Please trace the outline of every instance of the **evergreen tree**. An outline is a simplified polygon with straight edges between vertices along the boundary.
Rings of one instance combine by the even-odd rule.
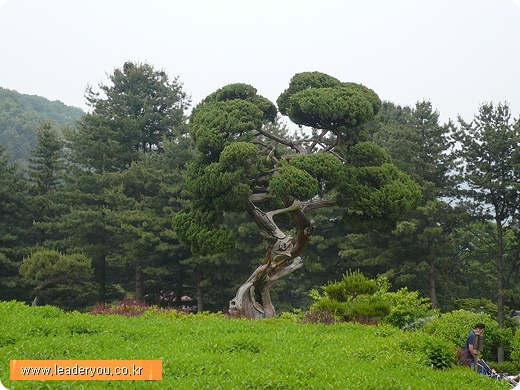
[[[450,244],[450,233],[455,226],[454,210],[444,199],[450,187],[448,175],[452,162],[448,152],[451,145],[449,138],[451,124],[440,126],[439,121],[439,113],[434,111],[430,102],[418,102],[414,108],[397,106],[388,102],[383,104],[383,109],[369,126],[373,139],[388,151],[397,166],[412,177],[421,186],[422,198],[420,206],[409,213],[391,234],[377,233],[351,235],[340,252],[342,257],[349,262],[351,268],[359,267],[369,274],[375,276],[382,274],[386,275],[396,287],[406,287],[429,295],[433,308],[439,307],[439,281],[444,289],[441,293],[449,302],[450,291],[446,291],[452,273],[447,270],[453,256],[453,248]]]
[[[43,195],[57,186],[62,176],[64,166],[62,153],[63,151],[63,143],[49,121],[38,127],[36,136],[38,144],[36,148],[30,151],[31,156],[28,158],[29,164],[28,174],[30,182],[35,186],[36,194]]]
[[[129,262],[134,264],[136,277],[132,278],[138,300],[142,300],[144,267],[142,263],[157,246],[167,248],[169,244],[162,242],[160,236],[172,235],[166,227],[171,225],[171,214],[165,214],[163,210],[171,208],[172,199],[166,199],[165,186],[174,185],[159,168],[152,165],[161,160],[155,156],[162,155],[168,142],[183,143],[185,130],[184,111],[189,101],[177,78],[171,82],[164,71],[157,71],[150,65],[127,62],[110,76],[111,85],[100,85],[100,93],[95,93],[91,87],[87,89],[86,97],[93,110],[79,120],[77,131],[65,131],[69,176],[59,195],[63,213],[53,221],[43,226],[47,229],[49,240],[46,244],[68,251],[83,251],[92,259],[95,279],[99,287],[99,301],[103,302],[125,296],[129,282],[117,277]],[[185,152],[177,150],[182,157]]]
[[[109,76],[111,85],[99,84],[100,92],[95,92],[92,87],[87,88],[86,97],[92,110],[79,121],[77,132],[67,132],[73,161],[98,172],[125,170],[133,161],[138,161],[145,153],[162,151],[164,139],[173,140],[179,137],[184,130],[184,112],[190,102],[177,77],[172,82],[164,71],[156,71],[151,65],[126,62],[121,69],[115,69],[113,74]]]
[[[145,295],[157,295],[164,290],[174,291],[177,299],[186,294],[185,288],[190,289],[189,294],[193,295],[194,287],[185,284],[183,267],[180,262],[190,255],[188,249],[179,243],[172,229],[172,219],[176,212],[185,207],[185,188],[182,173],[183,167],[190,156],[188,140],[184,138],[177,142],[165,141],[164,153],[145,156],[130,166],[127,170],[110,174],[112,186],[105,190],[105,198],[111,218],[115,223],[109,228],[118,238],[120,243],[117,257],[121,257],[119,263],[132,265],[135,271],[134,288],[136,301],[142,302]],[[147,287],[145,291],[145,278]]]
[[[52,122],[46,122],[38,128],[36,136],[38,142],[36,148],[30,151],[28,159],[29,164],[27,173],[28,179],[31,184],[32,206],[34,213],[34,223],[31,229],[31,246],[40,246],[45,240],[44,234],[39,227],[38,223],[54,218],[59,211],[59,207],[56,201],[56,191],[59,185],[63,184],[64,174],[63,143],[57,132],[53,127]]]
[[[5,299],[16,299],[25,295],[23,285],[18,274],[18,267],[29,246],[28,239],[28,233],[33,218],[28,185],[18,164],[9,164],[9,154],[4,146],[0,145],[0,298]]]
[[[91,262],[85,255],[76,253],[68,255],[59,252],[55,250],[40,249],[25,257],[20,267],[19,272],[28,283],[35,286],[33,291],[34,297],[32,302],[32,306],[36,306],[40,300],[45,291],[57,285],[69,285],[72,287],[69,292],[68,302],[75,300],[70,297],[70,291],[77,292],[81,284],[86,282],[92,273]]]
[[[507,249],[504,238],[508,230],[514,227],[512,223],[519,211],[519,193],[518,184],[520,180],[519,172],[515,167],[516,160],[520,143],[520,132],[519,119],[513,120],[507,103],[501,104],[485,103],[480,106],[479,111],[471,122],[467,123],[462,118],[458,118],[460,128],[456,129],[453,136],[459,147],[454,149],[454,155],[458,160],[457,175],[459,203],[468,207],[475,219],[493,221],[495,229],[494,236],[494,254],[492,258],[496,266],[497,278],[497,293],[498,323],[500,328],[504,327],[504,257]],[[498,362],[503,360],[503,348],[499,348]]]
[[[118,285],[110,283],[113,277],[120,270],[110,263],[111,258],[117,251],[119,247],[119,239],[112,226],[117,224],[105,200],[105,190],[112,185],[111,178],[106,174],[99,174],[75,168],[71,166],[67,172],[64,185],[51,192],[47,195],[56,211],[53,217],[35,224],[45,239],[42,244],[45,248],[56,249],[64,253],[84,253],[91,259],[94,270],[94,279],[98,287],[90,289],[97,294],[91,298],[100,302],[124,298],[124,295]]]
[[[270,288],[278,279],[301,267],[301,256],[312,237],[313,227],[308,213],[321,207],[342,206],[344,220],[353,226],[384,228],[393,227],[403,213],[417,205],[420,195],[416,185],[390,163],[388,157],[380,148],[366,140],[367,134],[364,125],[380,108],[380,98],[370,89],[355,83],[343,83],[333,77],[317,72],[304,72],[294,76],[288,87],[277,100],[280,111],[298,125],[316,128],[312,138],[288,138],[273,134],[265,124],[276,121],[276,109],[272,103],[256,93],[256,89],[246,84],[232,84],[217,90],[195,107],[190,118],[190,133],[200,154],[188,167],[187,184],[194,197],[191,212],[176,214],[175,229],[180,238],[191,246],[193,252],[203,256],[232,251],[235,245],[233,234],[224,224],[226,213],[244,212],[256,223],[267,243],[267,251],[262,263],[239,289],[234,299],[230,303],[230,312],[254,318],[272,317],[275,313],[270,294]],[[294,242],[287,226],[290,221],[292,216],[296,237]]]

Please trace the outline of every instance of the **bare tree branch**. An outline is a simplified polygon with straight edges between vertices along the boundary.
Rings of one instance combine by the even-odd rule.
[[[263,127],[257,131],[261,134],[283,145],[285,145],[297,151],[301,154],[305,154],[307,153],[305,149],[300,143],[292,141],[283,137],[278,136],[269,132]]]

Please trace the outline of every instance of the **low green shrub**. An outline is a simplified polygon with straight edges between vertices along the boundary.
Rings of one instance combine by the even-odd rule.
[[[497,348],[501,343],[503,338],[502,334],[498,327],[497,321],[493,319],[490,315],[483,313],[475,313],[462,310],[458,310],[449,313],[445,313],[426,323],[424,329],[429,333],[437,337],[448,341],[461,348],[464,347],[468,333],[472,330],[477,323],[484,323],[486,326],[484,334],[484,349],[483,354],[484,360],[492,361]]]
[[[305,313],[300,309],[294,309],[291,311],[287,311],[283,312],[278,315],[278,318],[285,320],[288,320],[294,322],[302,322],[305,316]]]
[[[431,302],[429,298],[421,297],[419,292],[415,291],[409,291],[406,287],[400,289],[396,292],[389,292],[385,293],[385,297],[389,302],[391,306],[391,312],[384,318],[384,322],[395,326],[401,328],[413,323],[420,319],[431,316],[436,314],[437,312],[431,310]]]
[[[520,362],[506,361],[507,362],[498,363],[492,362],[488,362],[488,364],[498,372],[503,373],[507,373],[511,375],[516,375],[520,373]]]
[[[448,341],[437,338],[430,338],[425,341],[424,347],[426,353],[427,363],[436,369],[446,369],[450,368],[454,365],[456,356],[456,349],[454,345]]]
[[[410,292],[406,287],[394,292],[388,292],[391,286],[387,278],[380,278],[376,280],[367,278],[359,271],[352,272],[348,271],[339,282],[329,283],[322,287],[323,296],[316,289],[310,293],[314,301],[308,312],[331,312],[338,321],[352,321],[367,324],[378,324],[382,322],[401,328],[420,319],[438,314],[430,309],[430,299],[421,297],[417,291]]]
[[[379,295],[374,295],[367,297],[359,297],[353,301],[349,311],[349,318],[355,322],[366,323],[372,323],[376,324],[381,322],[386,317],[389,315],[392,309],[390,303]]]
[[[348,270],[343,276],[342,281],[333,283],[329,282],[323,289],[325,295],[334,301],[345,302],[360,295],[371,295],[377,292],[379,288],[376,280],[369,279],[358,270],[354,271]]]
[[[340,301],[335,300],[330,297],[326,295],[324,296],[320,296],[313,304],[310,308],[308,312],[320,312],[329,313],[335,317],[337,321],[345,320],[345,318],[349,312],[350,306],[350,302]]]
[[[455,345],[450,342],[437,337],[426,335],[423,333],[410,333],[410,336],[402,339],[400,343],[400,347],[407,351],[420,355],[426,365],[439,370],[446,370],[451,368],[455,365],[457,357],[457,349]]]

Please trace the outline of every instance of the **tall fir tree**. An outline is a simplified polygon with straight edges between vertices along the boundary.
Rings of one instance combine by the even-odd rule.
[[[497,276],[496,299],[498,310],[498,323],[500,328],[505,327],[504,286],[505,269],[504,262],[507,248],[504,238],[508,230],[514,227],[513,222],[519,211],[518,199],[520,194],[518,186],[520,175],[515,165],[520,145],[520,131],[519,124],[520,118],[512,119],[508,103],[485,103],[480,106],[479,111],[471,122],[466,122],[460,116],[458,119],[460,127],[455,130],[453,137],[458,147],[453,149],[453,154],[457,159],[457,166],[456,177],[459,184],[456,190],[460,204],[466,206],[476,219],[492,221],[494,225],[494,255],[492,259],[495,264]],[[504,356],[503,346],[498,352],[498,361],[502,363]],[[481,260],[487,262],[489,256]]]
[[[9,154],[4,146],[0,145],[0,296],[4,299],[22,299],[26,295],[24,286],[18,273],[18,268],[22,259],[28,252],[30,244],[28,235],[33,219],[33,212],[28,185],[23,175],[23,171],[17,163],[11,164],[9,160]]]
[[[71,251],[84,250],[92,260],[95,279],[98,285],[98,300],[102,302],[122,297],[128,292],[127,281],[118,280],[117,274],[126,268],[128,261],[133,262],[136,276],[134,285],[137,299],[141,301],[143,294],[143,259],[162,244],[159,229],[167,219],[170,226],[172,215],[162,216],[155,222],[156,214],[171,206],[163,194],[163,198],[147,189],[146,185],[161,186],[164,174],[152,168],[153,163],[159,161],[154,156],[164,153],[166,143],[171,142],[183,143],[185,129],[184,111],[190,102],[178,79],[171,81],[165,72],[155,70],[152,65],[128,62],[109,76],[110,84],[99,84],[99,93],[89,86],[85,93],[92,110],[79,120],[76,129],[64,132],[66,145],[69,175],[60,195],[64,213],[53,221],[45,225],[51,238],[47,243]],[[139,240],[146,240],[146,245],[138,245]],[[151,230],[143,228],[145,223]]]
[[[29,180],[35,187],[35,192],[39,195],[44,195],[49,191],[56,187],[63,178],[62,175],[64,167],[63,154],[63,143],[53,126],[51,122],[47,122],[38,127],[36,136],[37,142],[36,148],[31,150],[28,160],[29,164],[28,172]]]

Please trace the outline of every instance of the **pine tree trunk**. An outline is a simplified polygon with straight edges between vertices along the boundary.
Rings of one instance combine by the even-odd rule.
[[[276,313],[270,297],[270,288],[279,278],[294,271],[303,265],[300,255],[306,247],[312,234],[312,228],[309,220],[304,212],[304,208],[301,203],[289,198],[285,200],[287,208],[268,213],[264,213],[252,204],[249,204],[248,211],[260,228],[268,244],[267,252],[263,262],[239,289],[234,299],[230,300],[229,309],[230,315],[234,316],[258,319],[275,317]],[[273,216],[285,212],[291,213],[296,223],[298,234],[294,245],[292,241],[292,237],[283,233],[276,225],[273,220]]]
[[[230,301],[229,310],[231,316],[243,317],[255,319],[270,318],[275,316],[276,312],[271,300],[270,293],[270,289],[276,280],[294,271],[303,265],[300,257],[296,257],[289,265],[287,260],[275,267],[271,262],[269,262],[258,267],[249,278],[239,289],[234,299]]]
[[[497,240],[498,244],[497,263],[497,307],[498,311],[497,320],[499,329],[503,329],[505,324],[504,317],[503,289],[502,285],[503,279],[503,229],[501,221],[497,219]],[[504,346],[500,345],[498,349],[497,362],[501,364],[504,360]]]
[[[103,253],[101,256],[99,269],[97,270],[99,274],[98,281],[99,294],[98,298],[98,302],[103,303],[107,302],[106,301],[107,296],[106,277],[106,255]]]
[[[196,276],[197,283],[196,281],[196,292],[197,308],[197,312],[202,314],[203,310],[203,290],[201,286],[200,276],[198,273]]]
[[[436,280],[435,275],[436,277],[435,266],[435,255],[432,255],[430,259],[429,280],[429,292],[431,303],[431,308],[434,310],[438,308],[439,307],[437,299],[436,288]]]
[[[135,290],[135,299],[137,303],[142,303],[144,299],[143,286],[144,288],[144,276],[142,268],[143,264],[143,263],[142,259],[138,259],[137,261],[136,259],[136,269]]]
[[[40,299],[40,295],[41,291],[48,287],[52,285],[57,284],[65,280],[66,279],[62,277],[58,277],[58,278],[53,279],[42,282],[41,284],[34,288],[33,292],[34,294],[34,298],[31,304],[31,306],[37,306],[38,303]]]

